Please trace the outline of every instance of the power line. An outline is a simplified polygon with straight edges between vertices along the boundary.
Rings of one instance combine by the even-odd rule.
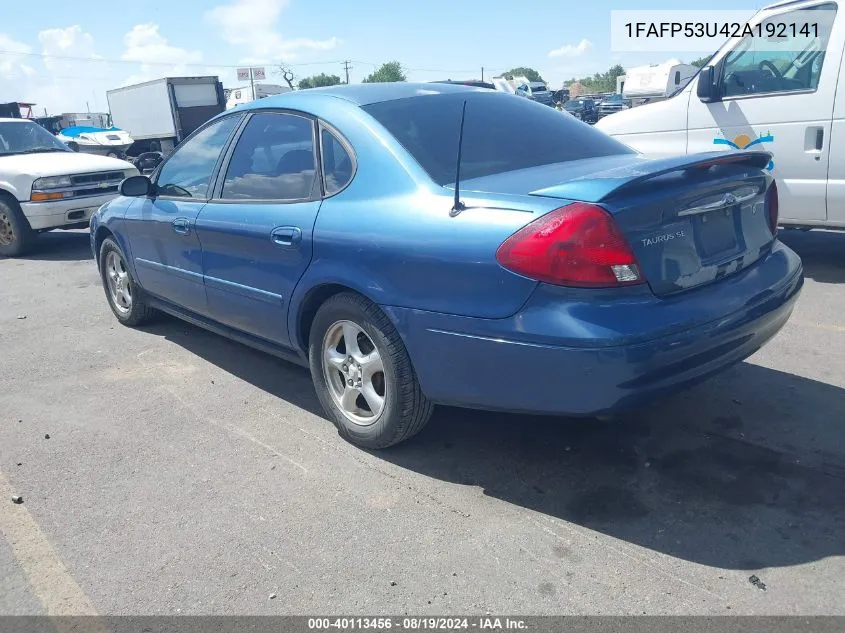
[[[235,69],[248,66],[275,66],[281,64],[294,67],[327,65],[338,64],[344,65],[354,63],[373,67],[377,67],[383,64],[359,60],[337,60],[291,63],[276,61],[271,61],[247,64],[229,64],[171,61],[170,62],[133,60],[65,55],[57,55],[41,53],[0,50],[0,55],[35,57],[45,59],[66,60],[93,63],[120,64],[170,67],[177,66],[203,68],[220,68]],[[478,68],[469,69],[405,67],[408,71],[427,72],[460,73],[474,73]],[[504,70],[504,68],[498,69],[491,69],[485,66],[485,70]]]
[[[124,64],[154,66],[178,66],[208,68],[229,68],[233,69],[250,66],[257,66],[261,65],[270,66],[282,64],[294,66],[328,65],[342,63],[342,61],[306,62],[291,64],[279,61],[270,61],[261,63],[239,64],[196,63],[176,61],[169,62],[116,59],[111,59],[99,57],[89,57],[65,55],[57,55],[41,53],[0,50],[0,55],[23,56],[36,57],[44,59],[53,59],[116,64]]]

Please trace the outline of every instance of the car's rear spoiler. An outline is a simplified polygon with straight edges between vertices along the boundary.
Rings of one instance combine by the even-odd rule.
[[[593,202],[600,202],[626,189],[671,172],[698,169],[708,169],[716,165],[732,164],[760,169],[766,168],[772,158],[772,154],[765,151],[715,151],[674,157],[654,159],[643,157],[641,161],[633,164],[588,174],[572,179],[560,184],[532,191],[529,195]]]

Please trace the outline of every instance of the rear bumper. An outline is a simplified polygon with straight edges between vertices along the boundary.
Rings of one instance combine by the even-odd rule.
[[[103,204],[114,198],[115,194],[111,193],[106,195],[45,202],[23,202],[20,206],[32,229],[39,230],[84,225],[88,223],[93,213]]]
[[[385,307],[404,339],[424,391],[435,403],[519,412],[587,416],[623,410],[688,387],[748,357],[770,340],[787,322],[804,282],[799,256],[778,243],[770,255],[745,272],[715,284],[663,300],[640,288],[621,300],[620,296],[541,285],[521,311],[508,319],[488,320]]]

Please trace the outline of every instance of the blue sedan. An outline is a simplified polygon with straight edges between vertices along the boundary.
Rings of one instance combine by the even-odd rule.
[[[91,220],[91,239],[109,306],[121,324],[139,326],[161,311],[310,368],[317,394],[328,416],[347,440],[368,448],[384,448],[411,437],[425,425],[435,404],[572,416],[606,415],[682,389],[748,357],[774,336],[788,320],[804,281],[799,257],[777,240],[778,190],[766,168],[768,152],[721,152],[650,160],[585,124],[543,105],[498,92],[458,85],[401,83],[345,86],[296,92],[259,100],[216,116],[183,142],[152,174],[123,180],[120,196],[102,207]]]

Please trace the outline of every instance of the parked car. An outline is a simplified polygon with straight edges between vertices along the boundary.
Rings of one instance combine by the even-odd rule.
[[[139,174],[137,170],[128,162],[110,157],[74,152],[44,128],[30,119],[0,119],[0,255],[10,257],[22,255],[29,249],[36,233],[57,229],[83,228],[88,226],[90,216],[98,207],[117,195],[120,182],[126,177]]]
[[[614,94],[604,97],[597,105],[597,119],[599,120],[606,116],[620,111],[629,109],[631,106],[630,100],[625,100],[622,94]]]
[[[563,104],[570,100],[570,94],[568,88],[564,88],[553,92],[552,97],[555,104],[559,102]]]
[[[520,84],[516,89],[516,94],[545,105],[554,107],[555,104],[552,93],[548,88],[546,84],[542,82],[531,81],[531,82]]]
[[[598,128],[637,150],[657,157],[719,149],[729,152],[747,149],[772,151],[773,158],[768,168],[781,186],[781,225],[791,227],[845,229],[845,161],[838,160],[845,148],[845,138],[839,131],[845,107],[845,65],[839,64],[845,50],[845,14],[832,3],[825,1],[781,2],[763,9],[750,20],[745,33],[771,32],[783,24],[797,23],[809,26],[809,32],[777,33],[772,37],[729,38],[701,71],[667,99],[602,118]]]
[[[592,99],[583,99],[577,98],[567,102],[563,106],[565,111],[583,121],[589,123],[595,123],[597,120],[597,113],[595,103]]]
[[[436,404],[587,417],[623,409],[693,384],[749,356],[776,334],[788,319],[803,283],[801,259],[776,239],[777,187],[763,168],[770,158],[766,152],[714,153],[658,160],[645,158],[602,133],[529,100],[467,86],[397,83],[335,86],[270,97],[218,116],[202,126],[163,162],[152,178],[137,175],[121,183],[122,196],[101,207],[92,220],[91,242],[109,306],[120,323],[136,327],[161,310],[234,339],[309,367],[320,402],[342,435],[360,446],[382,448],[409,438],[424,426]]]

